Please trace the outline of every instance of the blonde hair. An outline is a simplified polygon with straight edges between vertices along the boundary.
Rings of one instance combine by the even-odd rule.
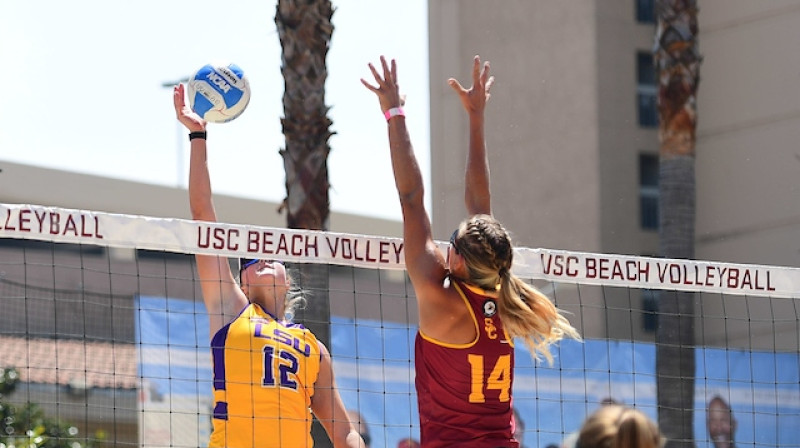
[[[605,405],[593,413],[582,425],[577,442],[577,448],[659,448],[664,445],[665,440],[656,423],[639,410],[619,405]]]
[[[295,283],[294,278],[287,267],[285,266],[287,280],[290,286],[287,291],[284,303],[285,305],[283,318],[287,321],[292,322],[297,310],[305,308],[307,301],[304,290],[303,290]]]
[[[471,217],[461,223],[454,234],[453,243],[455,248],[465,261],[469,277],[467,281],[487,291],[498,291],[498,312],[504,328],[510,337],[521,338],[536,359],[540,353],[552,364],[553,359],[549,346],[567,336],[580,340],[579,333],[544,294],[512,273],[513,247],[510,236],[504,227],[493,216],[480,214]]]

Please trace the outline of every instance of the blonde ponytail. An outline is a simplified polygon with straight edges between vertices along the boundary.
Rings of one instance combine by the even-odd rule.
[[[305,296],[305,292],[295,283],[293,276],[287,267],[286,275],[291,286],[287,292],[284,303],[284,312],[283,319],[289,322],[292,322],[298,310],[304,309],[307,303],[307,300]]]
[[[553,361],[549,346],[565,337],[569,337],[580,340],[580,336],[577,331],[546,296],[537,289],[516,276],[512,273],[508,272],[502,279],[501,287],[499,291],[498,307],[503,325],[509,336],[522,339],[534,357],[538,358],[539,353],[544,356],[551,365]]]
[[[504,227],[491,215],[476,215],[461,223],[456,231],[453,242],[466,263],[470,283],[474,284],[485,290],[498,292],[498,311],[504,327],[509,336],[522,339],[536,359],[541,354],[552,364],[553,359],[548,346],[566,337],[570,337],[580,340],[580,336],[577,331],[546,296],[535,288],[514,275],[511,271],[513,259],[513,248],[510,237]]]

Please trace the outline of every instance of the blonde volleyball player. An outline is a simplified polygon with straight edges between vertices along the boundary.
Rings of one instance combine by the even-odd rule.
[[[295,300],[287,300],[292,281],[281,262],[262,260],[244,260],[240,266],[240,286],[236,282],[225,257],[197,255],[196,262],[205,304],[209,316],[213,365],[213,383],[214,395],[213,428],[208,447],[246,448],[255,447],[313,447],[310,431],[313,412],[325,428],[336,448],[364,447],[363,441],[351,422],[335,385],[331,357],[326,347],[307,329],[284,319],[285,313],[295,307]],[[206,123],[186,105],[184,86],[179,84],[173,91],[174,107],[178,119],[190,132],[191,149],[189,187],[190,206],[194,220],[216,221],[206,157]]]
[[[580,448],[660,448],[664,446],[666,440],[659,430],[658,425],[642,412],[635,409],[615,404],[603,406],[593,413],[583,424],[580,430],[576,446]]]
[[[482,65],[476,55],[473,67],[473,86],[466,90],[454,78],[448,82],[458,94],[469,116],[470,142],[467,160],[465,202],[470,216],[459,224],[453,235],[446,256],[432,239],[430,220],[424,206],[423,182],[406,126],[399,89],[396,61],[389,63],[381,56],[382,75],[371,63],[369,68],[374,78],[374,85],[362,79],[362,83],[377,96],[387,122],[392,165],[403,216],[405,263],[418,300],[419,328],[415,345],[415,365],[422,448],[467,447],[517,448],[519,444],[513,437],[512,389],[514,360],[513,337],[521,338],[532,350],[550,359],[549,345],[565,336],[579,337],[577,332],[559,312],[548,298],[512,274],[513,247],[508,233],[491,214],[488,167],[483,132],[485,106],[493,79],[489,74],[489,64]]]

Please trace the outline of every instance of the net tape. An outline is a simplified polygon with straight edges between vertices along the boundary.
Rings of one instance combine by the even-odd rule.
[[[110,247],[250,258],[280,258],[284,261],[388,269],[404,269],[403,240],[398,238],[208,222],[181,219],[119,214],[26,204],[0,204],[0,238],[25,239],[64,243],[97,245]],[[750,296],[800,298],[800,268],[657,258],[534,248],[516,248],[513,271],[519,277],[568,283],[704,292]],[[438,245],[444,250],[448,242],[438,241]]]

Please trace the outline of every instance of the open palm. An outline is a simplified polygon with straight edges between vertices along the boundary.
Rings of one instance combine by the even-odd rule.
[[[476,55],[474,58],[472,77],[473,85],[468,89],[464,88],[456,79],[452,78],[448,79],[448,84],[457,92],[464,108],[469,112],[482,112],[486,103],[491,98],[490,89],[494,82],[494,77],[489,75],[490,69],[490,65],[488,61],[481,66],[480,57]]]
[[[185,88],[183,84],[179,84],[174,88],[173,97],[175,110],[178,120],[190,131],[203,131],[206,127],[206,121],[204,120],[186,104],[185,97]]]

